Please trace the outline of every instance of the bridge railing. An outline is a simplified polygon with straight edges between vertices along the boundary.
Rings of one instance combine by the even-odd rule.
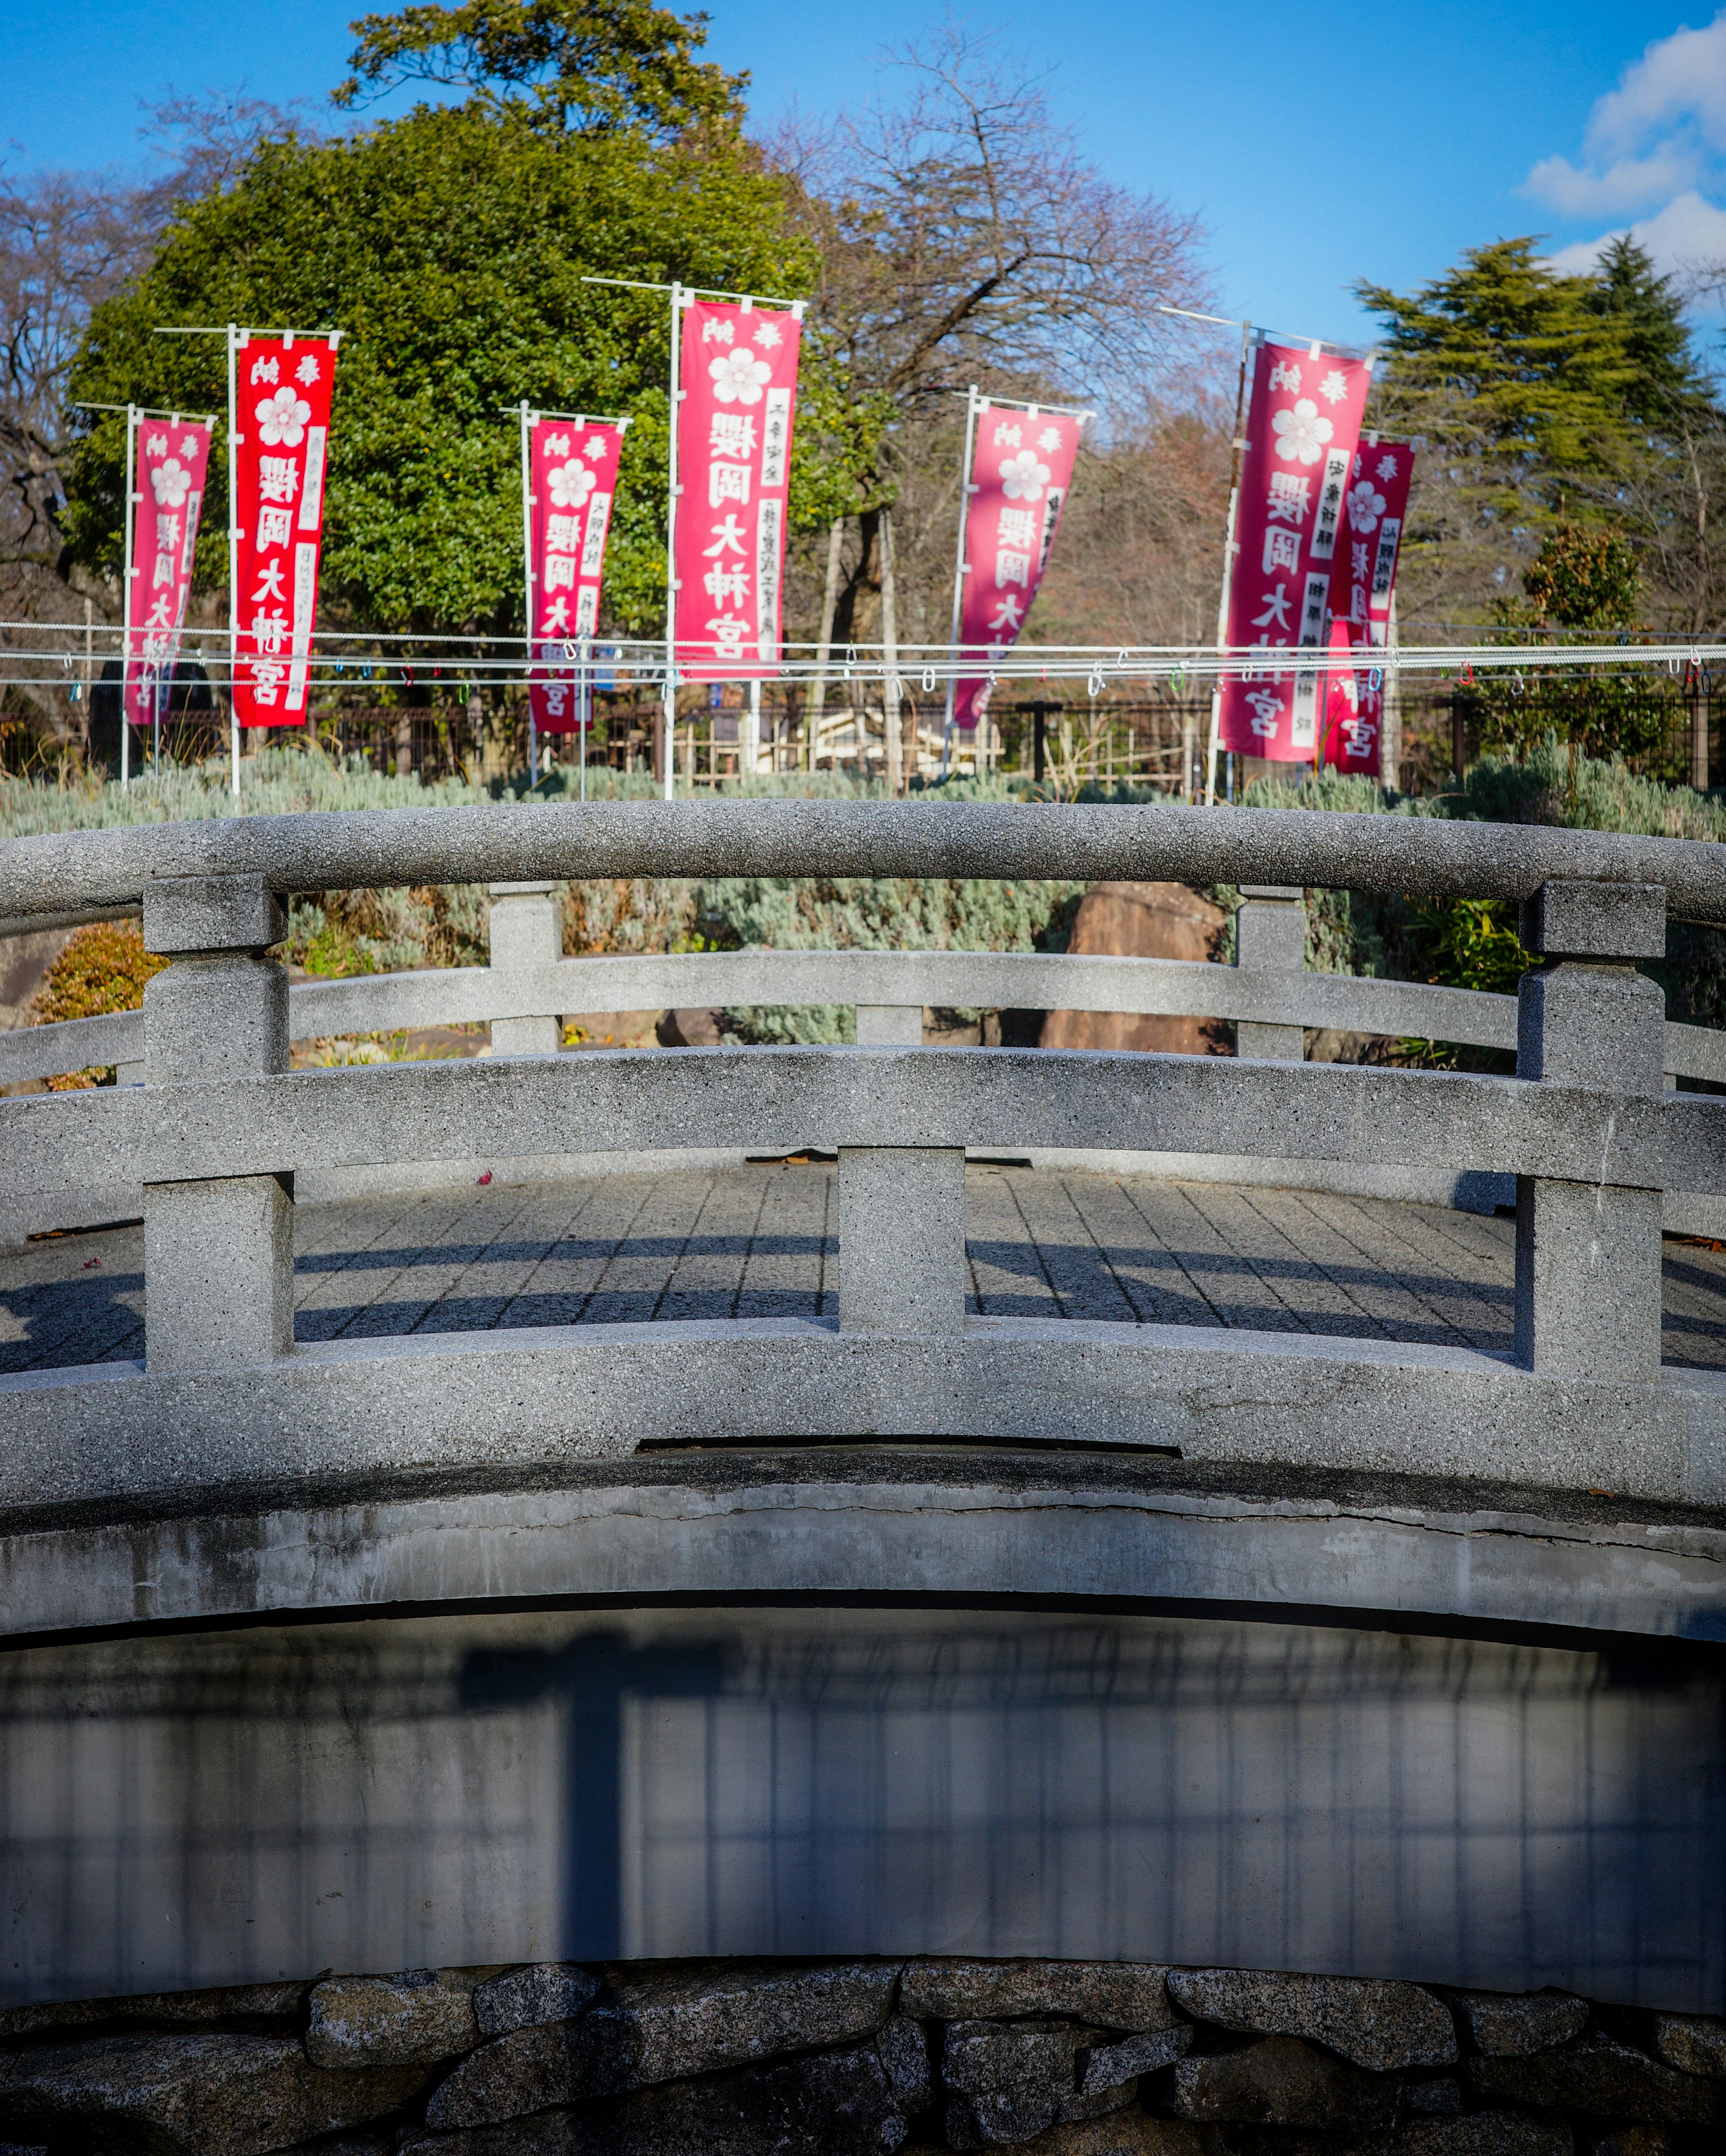
[[[1667,911],[1726,921],[1726,855],[1686,842],[1294,814],[768,803],[269,819],[13,842],[0,853],[0,918],[67,921],[141,907],[146,947],[171,960],[145,992],[142,1085],[0,1101],[0,1158],[12,1193],[48,1198],[100,1176],[143,1193],[146,1363],[0,1381],[1,1474],[54,1490],[330,1474],[630,1450],[642,1442],[778,1442],[911,1436],[1139,1445],[1208,1457],[1612,1488],[1670,1498],[1726,1493],[1726,1385],[1660,1364],[1663,1194],[1726,1194],[1726,1101],[1664,1090],[1667,1069],[1718,1074],[1712,1040],[1667,1026],[1659,989],[1636,967],[1664,952]],[[966,1151],[1043,1148],[1324,1159],[1407,1170],[1442,1165],[1515,1178],[1515,1348],[1510,1358],[1369,1341],[967,1317],[963,1166]],[[838,1153],[838,1325],[812,1320],[558,1328],[295,1347],[292,1286],[295,1176],[345,1166],[725,1147]],[[1235,968],[972,953],[735,953],[674,960],[559,960],[548,880],[588,875],[804,874],[1231,880],[1251,889]],[[1541,961],[1510,1000],[1297,973],[1302,886],[1517,897],[1526,942]],[[499,884],[490,968],[290,989],[274,959],[293,890],[424,880]],[[645,981],[700,980],[703,1002],[855,1002],[858,1047],[556,1054],[556,1017],[588,1008],[651,1008]],[[929,1002],[1190,1010],[1237,1021],[1237,1059],[920,1047],[922,1007]],[[323,1033],[489,1016],[491,1059],[289,1070],[299,1009]],[[1318,1024],[1516,1045],[1516,1077],[1298,1062],[1299,1027]]]

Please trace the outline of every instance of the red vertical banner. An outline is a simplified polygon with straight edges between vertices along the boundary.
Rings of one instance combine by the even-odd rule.
[[[1347,543],[1338,549],[1332,587],[1330,644],[1333,653],[1358,654],[1385,646],[1415,456],[1413,444],[1379,441],[1361,444],[1355,456],[1346,499]],[[1376,778],[1379,775],[1384,678],[1382,667],[1360,665],[1343,664],[1329,675],[1323,760],[1338,769]]]
[[[157,716],[159,690],[172,685],[187,605],[200,514],[206,488],[212,430],[207,424],[141,418],[135,442],[132,572],[124,688],[126,719],[133,725],[148,727]]]
[[[238,531],[234,705],[237,723],[250,726],[305,723],[321,550],[336,338],[246,338],[235,350],[235,495],[232,513]]]
[[[753,304],[692,301],[686,307],[681,332],[677,444],[679,496],[676,506],[674,663],[686,678],[734,680],[770,676],[779,669],[783,557],[801,330],[801,309],[768,309]]]
[[[1307,349],[1264,342],[1255,354],[1235,524],[1225,640],[1230,647],[1260,646],[1266,656],[1263,667],[1223,676],[1219,737],[1223,748],[1287,762],[1313,759],[1319,752],[1320,690],[1336,557],[1344,536],[1344,496],[1359,439],[1371,370],[1369,362],[1323,356]],[[1270,663],[1272,652],[1311,649],[1313,662],[1293,670]]]
[[[530,698],[534,724],[542,734],[578,731],[583,716],[576,674],[569,665],[581,639],[593,638],[597,629],[603,572],[624,433],[627,423],[540,418],[529,428],[529,572],[533,668],[530,675]]]
[[[1068,492],[1086,415],[992,404],[984,400],[976,416],[971,469],[964,476],[968,489],[959,639],[963,653],[980,652],[990,662],[1010,649],[1023,625],[1044,573]],[[953,715],[959,728],[973,729],[987,710],[989,685],[985,678],[961,677],[956,685]]]

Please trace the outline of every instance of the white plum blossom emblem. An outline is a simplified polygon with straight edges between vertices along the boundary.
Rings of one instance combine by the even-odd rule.
[[[709,370],[714,386],[714,395],[719,402],[753,404],[761,401],[763,388],[771,378],[771,367],[753,356],[747,348],[737,348],[711,362]]]
[[[177,459],[171,457],[162,464],[151,468],[151,480],[157,507],[172,510],[178,509],[184,504],[190,485],[191,475]]]
[[[1349,523],[1355,531],[1365,535],[1374,530],[1386,507],[1385,497],[1374,488],[1369,479],[1361,479],[1350,490],[1348,498]]]
[[[1332,420],[1318,414],[1314,400],[1301,398],[1291,409],[1277,411],[1272,415],[1271,426],[1277,438],[1275,445],[1276,454],[1283,459],[1310,465],[1318,461],[1324,445],[1331,440],[1334,430]]]
[[[595,475],[573,458],[568,462],[550,469],[547,476],[552,506],[561,510],[580,509],[584,506],[594,484]]]
[[[285,386],[257,403],[256,413],[261,441],[267,446],[296,446],[303,440],[305,427],[311,416],[311,405],[291,388]]]
[[[1033,450],[1023,449],[1001,461],[998,471],[1003,491],[1009,501],[1020,500],[1031,503],[1040,500],[1050,476],[1050,467],[1040,460]]]
[[[1320,385],[1319,393],[1333,406],[1347,395],[1347,386],[1345,379],[1340,372],[1333,370],[1325,376]]]

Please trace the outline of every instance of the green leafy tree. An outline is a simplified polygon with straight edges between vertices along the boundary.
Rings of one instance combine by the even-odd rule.
[[[389,631],[469,625],[520,633],[521,589],[516,400],[556,408],[630,414],[606,577],[609,618],[622,629],[650,632],[663,619],[668,314],[663,295],[583,283],[584,272],[795,295],[813,280],[812,250],[787,224],[785,187],[732,130],[699,128],[665,141],[630,126],[547,131],[533,110],[477,99],[455,108],[426,108],[342,141],[266,144],[224,191],[182,208],[144,278],[95,310],[74,371],[73,394],[85,400],[215,411],[226,399],[220,340],[156,336],[157,326],[223,321],[345,331],[335,383],[324,580],[326,614]],[[70,540],[85,558],[113,573],[120,555],[124,444],[119,422],[101,418],[80,441],[73,469]],[[815,521],[834,514],[832,468],[845,430],[840,387],[818,345],[809,355],[792,475],[793,521]],[[199,543],[198,581],[226,588],[225,469],[218,459]]]
[[[1404,559],[1403,613],[1440,623],[1482,619],[1507,582],[1519,577],[1544,536],[1565,518],[1576,526],[1636,519],[1637,544],[1654,545],[1677,512],[1667,496],[1682,477],[1682,429],[1704,424],[1712,408],[1693,360],[1679,299],[1640,249],[1626,240],[1608,249],[1595,275],[1561,275],[1538,256],[1536,239],[1523,236],[1468,251],[1456,267],[1410,295],[1365,283],[1359,295],[1386,321],[1388,352],[1369,418],[1383,431],[1423,439]]]
[[[335,104],[350,107],[408,81],[464,88],[488,100],[527,102],[537,122],[562,130],[573,124],[588,129],[634,128],[670,138],[701,123],[728,123],[740,120],[747,74],[733,75],[695,56],[705,41],[706,16],[684,17],[639,0],[470,0],[460,6],[414,5],[392,15],[367,15],[352,25],[360,39],[349,63],[354,72],[332,95]]]
[[[1476,692],[1487,742],[1524,754],[1549,735],[1569,742],[1573,766],[1579,749],[1594,756],[1644,754],[1661,739],[1670,713],[1670,697],[1633,670],[1590,665],[1568,679],[1533,674],[1527,679],[1495,680]],[[1499,620],[1518,641],[1596,644],[1626,640],[1636,626],[1643,591],[1634,550],[1621,530],[1585,526],[1564,519],[1549,531],[1523,578],[1525,598],[1500,603]]]

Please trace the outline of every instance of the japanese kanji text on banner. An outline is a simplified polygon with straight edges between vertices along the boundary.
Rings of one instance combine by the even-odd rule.
[[[581,639],[592,638],[597,628],[605,550],[624,426],[615,421],[574,423],[568,419],[540,418],[529,427],[530,596],[533,668],[529,682],[532,717],[540,733],[565,733],[580,729],[583,708],[575,672],[569,664]],[[542,663],[564,661],[560,669]]]
[[[693,679],[743,679],[769,675],[778,670],[786,516],[801,329],[800,311],[696,301],[687,305],[681,335],[677,452],[681,498],[676,503],[674,660],[678,671]]]
[[[991,660],[1009,649],[1022,627],[1043,575],[1071,481],[1085,415],[995,405],[984,400],[977,413],[965,530],[963,581],[959,616],[959,644],[965,656],[982,650]],[[984,678],[959,678],[956,687],[953,716],[959,728],[973,728],[987,708],[988,685]]]
[[[235,350],[235,410],[236,644],[234,693],[236,722],[248,726],[304,723],[321,537],[335,339],[244,339]]]
[[[1336,557],[1343,539],[1344,496],[1361,426],[1372,364],[1266,342],[1256,352],[1235,514],[1225,640],[1230,647],[1257,645],[1266,653],[1263,667],[1223,678],[1220,704],[1220,742],[1224,749],[1285,761],[1312,759],[1318,754],[1319,688]],[[1271,664],[1273,653],[1311,649],[1313,663],[1294,672]]]
[[[204,424],[145,417],[137,423],[133,538],[133,588],[130,603],[124,688],[126,717],[133,725],[147,727],[157,719],[159,691],[172,683],[192,579],[194,551],[211,446],[211,428]]]
[[[1355,654],[1355,664],[1343,663],[1329,677],[1323,760],[1343,770],[1376,777],[1380,772],[1379,742],[1383,720],[1383,670],[1359,667],[1359,656],[1387,644],[1391,602],[1414,464],[1413,444],[1379,441],[1361,445],[1354,459],[1347,498],[1348,544],[1338,549],[1331,596],[1333,654]]]

